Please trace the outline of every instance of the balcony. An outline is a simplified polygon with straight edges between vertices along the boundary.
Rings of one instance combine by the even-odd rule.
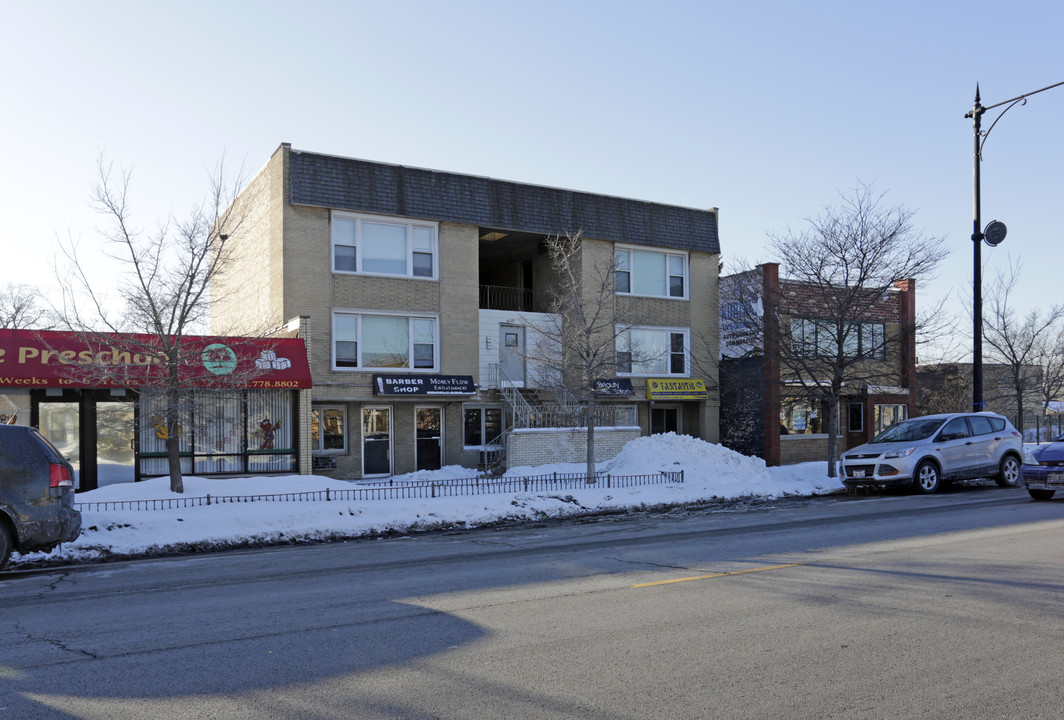
[[[546,311],[537,299],[533,290],[521,288],[489,285],[479,285],[480,294],[479,305],[480,309],[500,310],[518,312],[542,312]]]

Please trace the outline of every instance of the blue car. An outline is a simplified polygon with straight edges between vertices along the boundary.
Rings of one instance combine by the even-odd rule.
[[[1026,448],[1020,473],[1022,482],[1034,500],[1048,500],[1052,498],[1057,489],[1064,489],[1064,436],[1060,436],[1052,443]]]

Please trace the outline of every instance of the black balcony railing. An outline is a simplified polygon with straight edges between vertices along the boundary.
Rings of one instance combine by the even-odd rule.
[[[534,292],[529,289],[499,286],[480,285],[480,309],[487,309],[524,312],[545,312],[537,301]]]

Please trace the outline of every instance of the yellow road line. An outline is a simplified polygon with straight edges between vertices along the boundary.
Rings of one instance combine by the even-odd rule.
[[[691,581],[717,578],[721,577],[780,569],[800,566],[807,563],[793,563],[761,567],[734,571],[714,573],[704,575],[681,578],[636,584],[630,587],[632,589],[663,585]]]

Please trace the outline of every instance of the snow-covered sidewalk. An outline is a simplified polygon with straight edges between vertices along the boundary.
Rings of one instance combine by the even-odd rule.
[[[349,501],[333,499],[326,501],[226,503],[156,510],[83,510],[83,532],[79,539],[51,552],[12,556],[10,567],[163,554],[187,551],[327,540],[450,527],[473,527],[505,520],[532,520],[747,497],[811,496],[843,491],[840,479],[827,477],[826,462],[769,468],[761,461],[691,437],[671,434],[642,437],[629,443],[615,459],[600,464],[597,470],[615,475],[647,475],[683,469],[685,482],[622,488],[592,487],[574,490],[388,500]],[[170,493],[168,477],[107,486],[77,495],[78,503],[237,495],[246,496],[351,489],[355,483],[318,476],[291,475],[216,479],[191,476],[184,478],[184,495]],[[475,474],[469,468],[450,466],[437,471],[393,477],[395,483],[468,478]],[[583,465],[559,464],[511,469],[507,476],[521,476],[584,472]]]

